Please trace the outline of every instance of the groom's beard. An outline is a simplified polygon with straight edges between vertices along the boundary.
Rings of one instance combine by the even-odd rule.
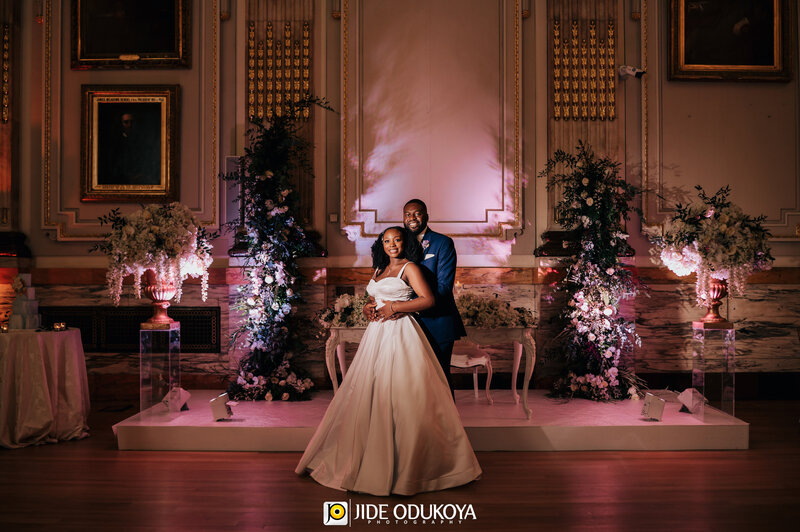
[[[416,229],[412,229],[407,223],[404,223],[404,226],[416,236],[418,237],[424,233],[427,229],[427,223],[423,224],[420,224]]]

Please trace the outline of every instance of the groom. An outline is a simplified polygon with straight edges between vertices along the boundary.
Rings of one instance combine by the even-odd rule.
[[[424,252],[424,259],[421,263],[426,279],[434,292],[436,300],[435,306],[419,314],[419,321],[433,348],[452,392],[453,388],[450,371],[450,365],[454,342],[467,334],[457,309],[453,293],[457,258],[453,240],[447,236],[433,231],[427,226],[429,217],[425,203],[419,199],[411,199],[404,205],[403,214],[405,227],[415,234],[422,245]]]
[[[433,231],[428,226],[428,214],[426,204],[421,199],[412,199],[405,204],[403,210],[404,226],[418,237],[424,251],[424,259],[421,263],[422,270],[435,295],[436,303],[434,307],[418,314],[420,324],[427,336],[445,375],[452,394],[453,388],[450,372],[450,364],[454,341],[466,335],[463,323],[457,309],[453,293],[457,258],[453,240],[447,236]],[[372,320],[374,304],[368,304],[364,314]]]

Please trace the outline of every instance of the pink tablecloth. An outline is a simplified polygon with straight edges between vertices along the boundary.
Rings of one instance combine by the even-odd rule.
[[[15,448],[43,442],[51,442],[81,438],[88,435],[87,418],[90,408],[86,367],[80,332],[77,328],[61,332],[14,331],[0,335],[0,447]]]

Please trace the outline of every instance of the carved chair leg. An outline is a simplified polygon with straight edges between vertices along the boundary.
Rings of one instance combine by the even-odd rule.
[[[485,391],[487,400],[490,405],[493,405],[493,399],[490,390],[490,386],[493,374],[493,370],[491,361],[491,357],[487,357],[486,367],[487,369],[487,376],[486,389]]]

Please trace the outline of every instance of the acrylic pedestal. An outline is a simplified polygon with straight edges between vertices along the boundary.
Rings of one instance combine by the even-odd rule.
[[[692,322],[692,387],[708,400],[711,405],[732,416],[735,416],[735,330],[733,324],[727,321],[714,323],[697,322]],[[705,402],[701,400],[690,406],[690,411],[699,419],[704,419]]]
[[[181,404],[178,400],[169,400],[175,397],[180,393],[180,322],[174,322],[166,324],[158,324],[142,323],[140,330],[140,419],[170,419],[178,415]]]

